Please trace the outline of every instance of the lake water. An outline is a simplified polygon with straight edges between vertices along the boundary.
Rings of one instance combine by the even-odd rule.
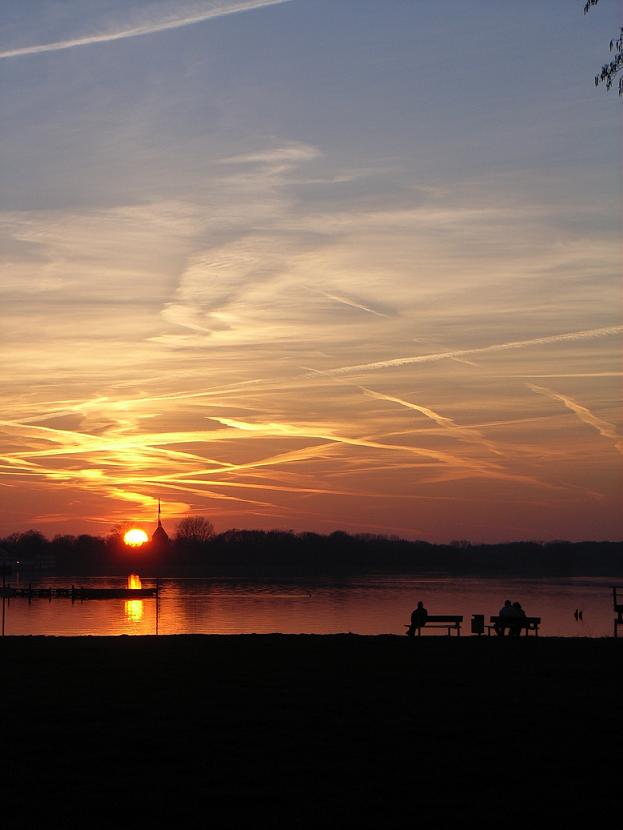
[[[613,615],[611,585],[622,583],[620,578],[594,577],[519,579],[483,579],[449,576],[383,576],[375,575],[342,580],[316,579],[283,582],[234,579],[161,579],[160,599],[130,600],[91,600],[73,602],[67,598],[41,599],[12,598],[4,603],[4,626],[6,635],[108,635],[155,634],[164,634],[315,633],[402,634],[418,599],[423,601],[430,614],[463,614],[465,635],[470,633],[471,614],[496,614],[506,598],[520,601],[528,615],[542,617],[541,634],[547,636],[613,636]],[[124,578],[49,578],[21,580],[36,586],[124,587]],[[583,621],[575,621],[574,610],[582,609]],[[154,586],[153,580],[143,579],[143,587]],[[427,636],[441,636],[443,630],[431,631]]]

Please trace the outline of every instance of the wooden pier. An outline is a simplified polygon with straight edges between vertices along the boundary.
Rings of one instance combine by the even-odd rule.
[[[0,588],[0,596],[7,599],[20,598],[31,600],[37,598],[42,598],[50,600],[58,598],[68,598],[74,601],[105,599],[122,599],[129,600],[157,598],[159,593],[159,586],[144,588],[104,588],[75,586],[65,587],[34,587],[30,585],[25,587],[7,586]]]
[[[60,586],[41,587],[30,584],[26,586],[6,586],[5,573],[0,591],[2,610],[0,636],[5,637],[6,619],[6,610],[10,603],[11,599],[26,599],[30,605],[33,599],[46,599],[50,602],[54,599],[70,599],[72,604],[78,601],[82,602],[86,600],[108,600],[121,599],[128,601],[155,599],[156,603],[155,622],[155,634],[159,635],[160,601],[160,582],[157,578],[155,587],[138,587],[134,588],[122,587],[87,587],[71,585],[70,587]]]

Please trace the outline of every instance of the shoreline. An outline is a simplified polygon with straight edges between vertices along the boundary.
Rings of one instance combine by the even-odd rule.
[[[141,641],[154,640],[180,640],[223,639],[227,640],[246,639],[299,639],[306,638],[324,640],[379,640],[412,641],[403,634],[359,634],[353,630],[330,634],[318,634],[311,632],[283,633],[277,630],[267,633],[246,632],[235,634],[214,633],[164,634],[5,634],[0,637],[0,649],[3,640],[58,640],[78,642],[92,640],[137,640]],[[490,642],[523,642],[527,640],[541,642],[607,642],[611,641],[623,643],[623,635],[616,638],[613,634],[600,636],[571,636],[551,634],[541,634],[537,637],[533,634],[516,638],[469,634],[464,634],[459,637],[454,635],[450,637],[441,634],[425,635],[414,637],[413,641],[417,644],[424,640],[438,643],[457,642],[462,643],[475,641]]]

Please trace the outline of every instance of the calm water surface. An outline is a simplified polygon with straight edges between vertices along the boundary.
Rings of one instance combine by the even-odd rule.
[[[68,599],[14,598],[5,603],[5,634],[92,635],[155,634],[157,621],[159,634],[315,633],[402,634],[417,600],[423,600],[430,614],[463,614],[465,634],[469,634],[472,613],[496,614],[506,598],[520,601],[528,615],[542,617],[541,634],[553,636],[612,636],[614,618],[610,585],[622,583],[620,578],[589,577],[524,579],[483,579],[443,576],[371,576],[343,580],[319,579],[286,582],[222,579],[162,579],[157,618],[155,600],[91,600],[73,603]],[[127,581],[122,578],[51,578],[27,579],[34,586],[124,587]],[[583,609],[583,622],[574,620],[575,608]],[[144,588],[155,584],[153,580],[143,579]],[[443,635],[439,630],[429,636]]]

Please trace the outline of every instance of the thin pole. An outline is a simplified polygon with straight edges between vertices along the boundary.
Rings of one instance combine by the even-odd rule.
[[[2,567],[2,589],[3,587],[2,596],[2,637],[6,636],[5,635],[5,630],[6,608],[6,562],[3,558]]]

